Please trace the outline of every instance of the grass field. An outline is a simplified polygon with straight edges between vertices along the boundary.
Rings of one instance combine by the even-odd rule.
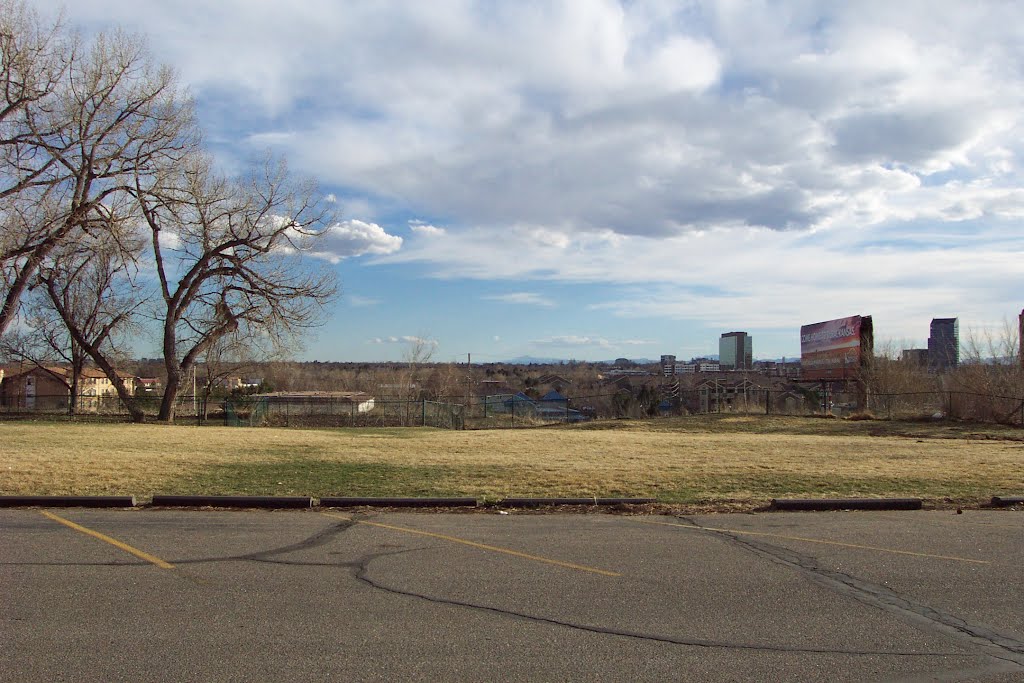
[[[537,429],[476,431],[420,429],[308,430],[79,423],[0,422],[0,494],[134,494],[143,499],[153,494],[214,494],[400,496],[474,496],[488,501],[508,496],[651,496],[664,503],[723,508],[757,507],[774,497],[868,496],[918,496],[937,503],[973,504],[996,494],[1024,494],[1024,430],[987,425],[830,420],[807,418],[710,416],[646,421],[620,421]]]

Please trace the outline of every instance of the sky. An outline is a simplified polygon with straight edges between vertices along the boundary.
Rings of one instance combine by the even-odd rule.
[[[326,361],[402,360],[419,338],[437,361],[493,362],[528,356],[584,360],[715,355],[721,333],[742,329],[752,335],[754,358],[798,357],[800,325],[853,315],[872,315],[876,338],[894,347],[923,347],[932,317],[959,317],[961,338],[1002,330],[1024,308],[1024,173],[1024,3],[943,1],[699,1],[299,0],[76,0],[65,8],[67,19],[86,35],[118,25],[146,36],[155,60],[172,65],[194,97],[208,145],[224,169],[239,170],[269,149],[286,157],[293,173],[314,178],[338,215],[319,250],[341,280],[342,296],[296,357]],[[44,15],[54,3],[34,0]]]

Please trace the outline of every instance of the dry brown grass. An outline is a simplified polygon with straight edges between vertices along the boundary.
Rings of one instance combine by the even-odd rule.
[[[969,500],[1024,490],[1024,445],[1021,430],[788,418],[730,417],[616,423],[549,429],[456,432],[425,429],[363,430],[299,430],[147,425],[0,423],[0,494],[131,493],[144,497],[156,493],[235,493],[327,495],[470,495],[490,499],[513,495],[620,495],[653,496],[664,502],[764,502],[770,497],[848,495],[916,495],[931,499]]]

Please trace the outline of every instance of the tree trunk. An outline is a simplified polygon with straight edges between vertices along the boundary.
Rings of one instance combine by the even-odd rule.
[[[163,421],[170,423],[174,423],[176,401],[180,388],[181,375],[179,370],[176,365],[173,368],[171,363],[166,364],[167,374],[167,379],[157,419]]]
[[[81,330],[71,323],[66,311],[58,311],[68,328],[68,332],[84,352],[97,364],[114,386],[119,398],[128,412],[132,422],[141,423],[145,422],[145,414],[131,394],[129,394],[123,382],[114,369],[112,365],[97,345],[93,344],[83,336]],[[48,288],[53,288],[52,281],[47,283]],[[52,291],[50,300],[55,300]]]
[[[129,394],[122,380],[116,374],[113,368],[104,357],[98,355],[92,357],[94,359],[114,385],[119,398],[129,414],[131,421],[137,423],[144,423],[146,417],[144,412],[138,405],[133,396]]]

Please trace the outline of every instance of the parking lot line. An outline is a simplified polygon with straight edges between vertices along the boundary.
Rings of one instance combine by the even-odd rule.
[[[65,526],[114,546],[121,550],[153,564],[163,569],[174,569],[174,565],[159,558],[106,535],[66,519],[46,510],[39,510],[42,515]]]
[[[326,516],[365,525],[406,533],[434,538],[479,549],[517,557],[533,561],[604,576],[613,577],[621,577],[620,573],[587,566],[525,553],[507,548],[479,543],[465,539],[432,532],[423,531],[411,528],[357,519],[333,513],[321,512]]]
[[[745,531],[732,529],[697,526],[690,524],[683,524],[637,519],[642,523],[673,527],[691,530],[749,536],[765,537],[802,542],[896,554],[932,559],[938,559],[985,565],[992,563],[988,561],[952,556],[924,553],[857,544],[762,532]]]

